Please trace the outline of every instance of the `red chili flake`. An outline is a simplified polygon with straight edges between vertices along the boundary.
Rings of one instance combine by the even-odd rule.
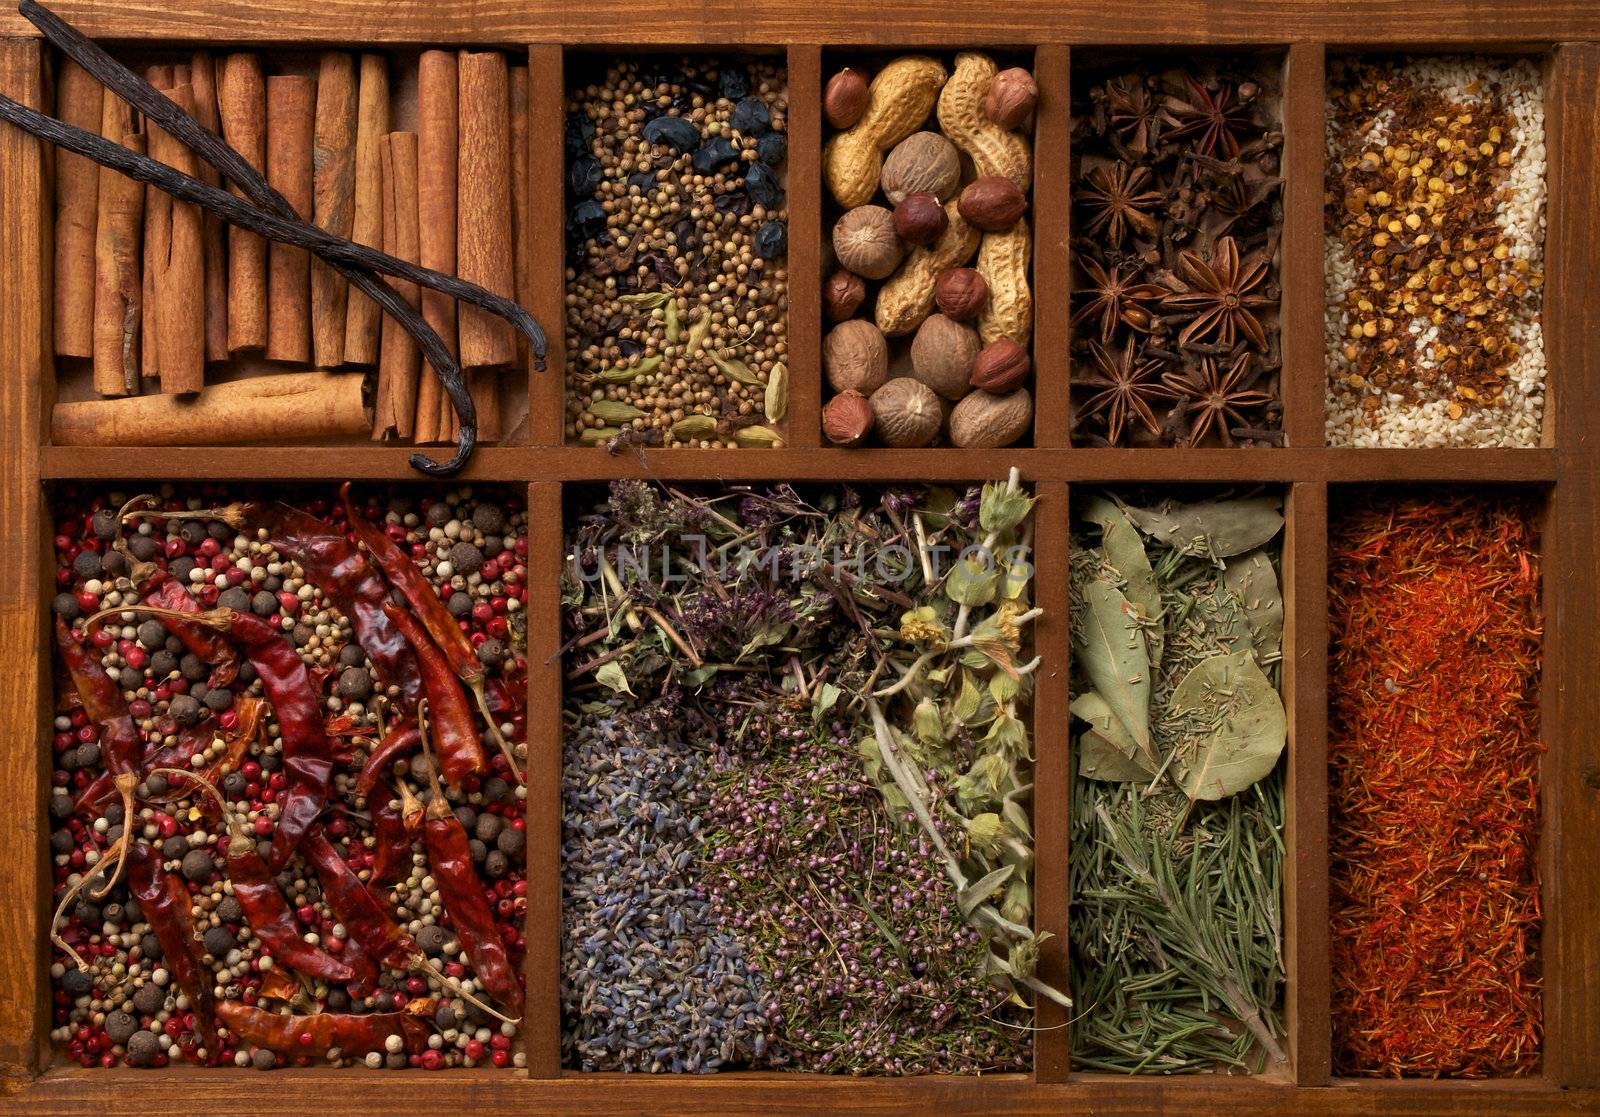
[[[1537,533],[1531,501],[1486,493],[1430,498],[1366,493],[1335,516],[1330,541],[1330,819],[1334,1061],[1337,1074],[1376,1076],[1517,1076],[1538,1069],[1542,1031],[1539,961],[1540,900],[1537,865],[1541,635]]]

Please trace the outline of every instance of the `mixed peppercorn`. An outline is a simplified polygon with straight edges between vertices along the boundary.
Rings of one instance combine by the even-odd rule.
[[[210,491],[179,497],[169,485],[156,497],[65,491],[57,530],[56,640],[65,672],[58,685],[51,848],[57,881],[54,1037],[82,1065],[361,1063],[371,1066],[509,1065],[524,993],[518,967],[526,902],[521,777],[525,690],[526,516],[513,501],[462,490],[429,498],[339,503],[322,493],[294,503],[219,504]]]

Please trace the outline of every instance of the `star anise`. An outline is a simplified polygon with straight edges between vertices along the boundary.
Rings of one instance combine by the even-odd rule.
[[[1272,393],[1255,389],[1254,385],[1259,376],[1259,370],[1251,371],[1256,359],[1242,347],[1231,356],[1227,369],[1222,370],[1218,358],[1202,356],[1198,369],[1186,369],[1180,374],[1167,373],[1162,380],[1180,401],[1179,408],[1192,419],[1185,444],[1192,446],[1198,444],[1214,429],[1224,446],[1233,446],[1232,428],[1252,426],[1244,412],[1277,402]]]
[[[1217,343],[1231,347],[1239,334],[1248,339],[1258,350],[1266,351],[1267,339],[1263,326],[1251,310],[1273,305],[1273,300],[1254,292],[1265,282],[1269,267],[1268,259],[1261,253],[1253,253],[1241,262],[1235,238],[1223,237],[1216,241],[1209,262],[1189,250],[1180,253],[1176,287],[1163,301],[1163,307],[1191,317],[1178,337],[1179,346],[1214,336]]]
[[[1166,98],[1166,111],[1175,126],[1167,135],[1171,138],[1199,135],[1192,150],[1201,155],[1213,155],[1220,146],[1227,158],[1238,158],[1241,148],[1240,139],[1256,128],[1244,110],[1249,98],[1239,96],[1240,88],[1225,80],[1218,80],[1215,93],[1185,74],[1185,81],[1191,93],[1188,100],[1173,96]]]
[[[1130,227],[1147,238],[1154,235],[1158,224],[1147,210],[1162,199],[1161,192],[1145,189],[1152,176],[1147,167],[1130,167],[1127,163],[1116,162],[1092,168],[1085,177],[1086,183],[1077,193],[1076,200],[1087,207],[1089,214],[1083,232],[1092,237],[1105,233],[1104,242],[1113,248],[1121,243]]]
[[[1135,282],[1138,273],[1123,274],[1117,264],[1105,269],[1089,256],[1079,256],[1080,265],[1091,281],[1091,286],[1080,294],[1086,297],[1085,303],[1073,316],[1071,321],[1074,326],[1081,321],[1098,317],[1100,324],[1100,341],[1109,343],[1119,321],[1139,331],[1148,330],[1152,321],[1151,313],[1143,304],[1165,295],[1167,290],[1156,284]]]
[[[1070,378],[1070,386],[1095,390],[1082,402],[1077,415],[1078,423],[1095,417],[1106,425],[1108,442],[1117,445],[1129,420],[1136,419],[1154,436],[1160,436],[1161,425],[1150,405],[1154,402],[1170,402],[1177,398],[1177,392],[1157,377],[1165,365],[1161,360],[1141,360],[1135,351],[1135,341],[1131,336],[1121,354],[1114,354],[1093,341],[1088,346],[1094,370]]]
[[[1157,136],[1160,122],[1160,105],[1145,82],[1136,74],[1108,81],[1106,85],[1108,115],[1112,128],[1130,153],[1141,155],[1148,153]]]

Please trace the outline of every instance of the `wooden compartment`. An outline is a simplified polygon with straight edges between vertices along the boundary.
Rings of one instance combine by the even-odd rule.
[[[98,0],[69,0],[59,11],[87,34],[133,51],[244,43],[275,51],[326,45],[405,51],[436,44],[527,48],[530,71],[530,180],[536,265],[530,308],[550,332],[548,371],[530,374],[527,441],[478,451],[462,479],[527,484],[530,521],[545,527],[530,540],[527,986],[530,1006],[520,1036],[526,1071],[337,1073],[321,1070],[83,1070],[53,1061],[45,932],[52,904],[45,852],[50,659],[27,651],[0,690],[0,772],[15,793],[0,832],[14,902],[0,928],[0,1068],[7,1111],[39,1114],[134,1107],[146,1113],[262,1113],[315,1094],[353,1115],[413,1108],[525,1112],[955,1111],[1045,1113],[1211,1107],[1255,1113],[1590,1111],[1600,1104],[1600,951],[1590,926],[1600,907],[1600,870],[1584,837],[1600,826],[1600,750],[1588,729],[1600,718],[1591,604],[1600,586],[1600,469],[1582,423],[1600,400],[1592,262],[1600,253],[1600,118],[1600,5],[1520,3],[1492,14],[1429,1],[1402,11],[1370,2],[1300,13],[1230,2],[1201,11],[1171,2],[1143,8],[1035,1],[901,12],[854,0],[803,6],[723,0],[689,10],[646,9],[609,0],[584,5],[444,3],[420,7],[283,0],[269,10],[185,0],[135,10]],[[560,520],[565,487],[628,476],[680,481],[1000,479],[1014,465],[1038,495],[1035,650],[1045,658],[1035,691],[1037,927],[1057,933],[1041,957],[1041,977],[1065,981],[1067,790],[1067,494],[1072,483],[1273,483],[1289,490],[1282,582],[1291,604],[1282,683],[1289,719],[1284,934],[1291,1069],[1282,1079],[1134,1079],[1071,1072],[1062,1011],[1041,1006],[1032,1075],[880,1080],[761,1074],[693,1078],[562,1074],[558,993],[561,685],[559,618]],[[1547,488],[1542,882],[1546,1035],[1539,1077],[1516,1081],[1375,1082],[1331,1079],[1328,993],[1326,687],[1327,489],[1348,482],[1500,483]],[[563,73],[570,51],[618,51],[663,43],[698,51],[784,49],[790,88],[791,439],[782,449],[671,454],[562,446],[562,374]],[[1518,45],[1549,55],[1546,108],[1549,160],[1545,327],[1548,365],[1562,404],[1547,411],[1545,445],[1529,450],[1345,450],[1324,447],[1321,224],[1324,52],[1424,49],[1439,45],[1491,53]],[[818,441],[821,219],[819,177],[823,57],[882,44],[935,48],[995,41],[1032,56],[1041,87],[1035,242],[1037,412],[1031,446],[997,451],[824,449]],[[1286,210],[1282,260],[1286,448],[1263,452],[1070,448],[1067,433],[1067,121],[1064,97],[1072,58],[1198,45],[1284,53]],[[51,575],[49,483],[143,475],[218,480],[410,480],[406,448],[364,445],[84,449],[49,445],[49,410],[58,393],[50,350],[50,162],[32,138],[6,126],[0,141],[0,391],[0,508],[13,548],[0,606],[0,629],[13,649],[46,648]],[[43,106],[48,53],[25,20],[4,16],[0,93]]]

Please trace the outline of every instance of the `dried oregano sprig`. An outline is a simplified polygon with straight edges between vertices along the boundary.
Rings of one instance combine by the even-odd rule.
[[[1072,1056],[1082,1065],[1132,1072],[1170,1073],[1282,1063],[1281,944],[1282,779],[1277,766],[1286,741],[1286,714],[1276,689],[1284,609],[1272,544],[1283,528],[1281,502],[1272,495],[1141,507],[1094,495],[1078,509],[1087,526],[1072,546],[1073,716],[1083,728],[1076,741],[1071,843],[1073,978],[1082,1013],[1074,1027]]]

